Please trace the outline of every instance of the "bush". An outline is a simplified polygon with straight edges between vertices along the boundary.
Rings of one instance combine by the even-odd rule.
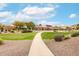
[[[9,32],[14,33],[13,29],[12,31]]]
[[[71,37],[75,37],[79,36],[79,32],[75,32],[71,34]]]
[[[67,35],[65,38],[66,41],[66,39],[70,39],[69,35],[68,37]]]
[[[22,33],[24,33],[33,32],[31,30],[23,30]]]
[[[0,37],[0,45],[4,44],[3,43],[2,39]]]
[[[58,34],[60,35],[55,35],[54,39],[56,40],[54,41],[63,41],[64,39],[64,35]]]

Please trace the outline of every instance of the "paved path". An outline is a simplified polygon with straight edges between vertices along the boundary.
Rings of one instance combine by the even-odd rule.
[[[42,40],[41,35],[42,32],[41,32],[37,33],[37,34],[34,39],[31,46],[29,53],[29,56],[54,56],[52,53],[44,43]]]

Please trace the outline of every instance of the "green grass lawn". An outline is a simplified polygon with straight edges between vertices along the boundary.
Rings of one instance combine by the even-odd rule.
[[[43,40],[44,39],[53,39],[56,34],[64,34],[64,36],[67,36],[71,34],[71,32],[43,32],[41,35]]]
[[[31,32],[33,33],[17,33],[5,34],[0,34],[0,38],[2,38],[4,40],[32,40],[36,34],[36,32]]]

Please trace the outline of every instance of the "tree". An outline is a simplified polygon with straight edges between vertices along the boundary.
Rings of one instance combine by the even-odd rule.
[[[32,22],[24,22],[16,21],[12,24],[15,25],[18,30],[21,30],[22,28],[22,30],[26,28],[28,28],[30,30],[34,29],[35,24]]]
[[[66,30],[71,31],[72,29],[72,28],[67,26],[66,29]]]
[[[16,26],[16,29],[21,30],[25,24],[24,22],[16,21],[12,24]]]
[[[0,31],[3,31],[4,25],[0,23]]]
[[[32,22],[30,22],[26,23],[28,22],[25,23],[28,29],[33,30],[35,26],[36,25]]]
[[[79,28],[79,24],[77,24],[76,27],[77,31]]]

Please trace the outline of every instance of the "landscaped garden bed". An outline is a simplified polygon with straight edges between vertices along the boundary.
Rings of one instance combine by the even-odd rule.
[[[57,40],[59,41],[60,38],[60,41],[64,40],[62,38],[64,38],[65,41],[66,39],[70,39],[71,37],[78,37],[79,36],[79,32],[78,31],[72,31],[72,32],[44,32],[41,34],[43,40],[55,40],[56,42]],[[58,38],[59,38],[59,39]]]
[[[78,49],[79,45],[79,32],[43,32],[41,36],[42,36],[42,38],[47,46],[54,55],[59,56],[79,56],[79,47]],[[57,38],[57,42],[56,40]],[[63,37],[63,35],[64,35],[64,36]],[[64,39],[63,40],[63,38],[64,38]],[[66,40],[67,39],[69,40]],[[59,41],[61,42],[58,42]]]
[[[50,50],[55,56],[79,56],[79,37],[71,37],[70,39],[59,42],[53,41],[55,40],[44,41],[47,46]]]
[[[42,39],[46,40],[50,40],[55,39],[53,38],[57,35],[64,35],[65,37],[70,36],[71,32],[43,32],[41,36],[42,36]]]

